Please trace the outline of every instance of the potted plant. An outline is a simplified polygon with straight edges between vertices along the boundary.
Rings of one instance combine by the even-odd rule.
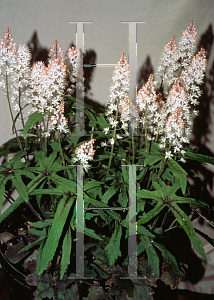
[[[109,99],[106,109],[98,109],[75,99],[75,84],[80,56],[79,51],[73,47],[68,50],[65,56],[57,41],[49,53],[48,68],[41,62],[36,62],[30,70],[30,54],[28,48],[24,46],[15,47],[9,27],[0,43],[1,87],[7,96],[15,137],[1,146],[2,162],[0,168],[0,202],[2,207],[5,199],[12,203],[0,217],[2,265],[9,264],[9,274],[14,267],[23,274],[26,285],[31,294],[27,299],[72,299],[152,299],[158,278],[174,289],[185,275],[188,266],[174,254],[168,233],[180,242],[178,232],[184,233],[191,242],[200,256],[206,259],[202,243],[196,234],[191,221],[197,217],[202,216],[209,221],[209,207],[205,202],[193,197],[192,188],[188,181],[188,176],[198,176],[184,163],[190,160],[214,164],[214,159],[197,153],[189,147],[192,119],[191,112],[197,114],[196,106],[201,93],[201,86],[206,68],[205,50],[201,49],[194,57],[197,34],[193,20],[181,36],[177,47],[175,43],[175,37],[164,47],[155,81],[152,74],[139,91],[135,103],[129,102],[129,66],[123,53],[113,73]],[[23,111],[30,104],[30,114],[26,122]],[[82,110],[85,114],[83,122],[77,112]],[[21,120],[22,130],[16,128],[17,120]],[[17,115],[13,116],[11,103],[14,104]],[[17,191],[17,197],[12,196],[13,190]],[[201,208],[206,210],[207,214],[203,215]],[[25,284],[22,277],[21,284]]]

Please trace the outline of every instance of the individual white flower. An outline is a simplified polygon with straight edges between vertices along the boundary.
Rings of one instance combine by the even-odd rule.
[[[165,148],[165,145],[161,143],[157,146],[160,146],[158,147],[162,149]]]
[[[123,139],[121,138],[123,137],[118,134],[116,134],[116,138],[119,139]]]
[[[110,140],[110,144],[113,145],[114,143],[114,138],[111,138]]]
[[[176,145],[174,148],[174,153],[179,152],[180,152],[180,148]]]
[[[101,147],[105,147],[107,145],[106,140],[105,142],[101,142]]]
[[[185,155],[186,153],[186,151],[182,150],[181,151],[181,155]]]
[[[183,162],[181,163],[186,163],[186,160],[183,158],[182,157],[179,161]]]
[[[44,132],[44,136],[46,137],[50,137],[50,133],[48,132]]]
[[[109,121],[109,122],[112,127],[112,128],[116,127],[116,126],[118,123],[118,121],[114,120],[113,120]]]
[[[103,129],[103,131],[106,135],[108,133],[109,129],[109,127],[107,127]]]
[[[171,151],[167,151],[169,152],[165,152],[165,156],[166,160],[167,158],[170,159],[174,156],[172,155]]]

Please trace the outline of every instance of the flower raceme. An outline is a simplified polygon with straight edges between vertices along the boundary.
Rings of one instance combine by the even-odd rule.
[[[183,155],[186,153],[182,149],[184,143],[189,143],[189,136],[191,132],[190,128],[192,123],[191,119],[190,108],[188,102],[187,93],[186,93],[181,80],[174,83],[172,88],[169,93],[169,97],[166,106],[166,120],[164,128],[164,134],[161,138],[161,142],[163,143],[163,147],[165,148],[169,145],[169,148],[173,147],[174,153],[179,152]]]
[[[68,95],[72,95],[75,90],[76,86],[77,73],[78,73],[80,62],[80,52],[77,48],[73,47],[70,47],[72,48],[69,48],[66,54],[65,60],[66,68],[66,77],[65,94]]]
[[[59,57],[51,61],[47,68],[46,68],[42,62],[38,62],[33,65],[31,73],[31,79],[32,107],[33,105],[32,111],[37,111],[43,113],[49,117],[48,127],[44,125],[48,122],[44,119],[40,126],[41,132],[46,137],[50,136],[50,132],[55,129],[55,123],[53,123],[54,119],[56,121],[57,112],[61,112],[61,117],[63,113],[62,110],[62,105],[64,97],[65,79],[66,71],[66,67],[61,57]],[[62,131],[66,133],[68,132],[67,126],[65,126],[64,117],[58,120],[62,120],[63,124],[58,124],[58,121],[56,122]]]
[[[54,60],[60,57],[63,61],[64,56],[64,52],[60,46],[58,41],[56,40],[54,44],[50,50],[48,54],[49,57],[48,62],[49,64]]]
[[[87,171],[90,166],[89,163],[89,161],[93,160],[93,156],[94,156],[96,150],[93,149],[93,145],[96,140],[94,139],[92,139],[88,142],[84,143],[75,149],[75,154],[77,155],[73,158],[73,162],[79,162],[82,166],[83,164],[83,168]]]
[[[195,106],[199,104],[198,99],[202,93],[199,87],[203,82],[207,62],[204,49],[201,49],[194,57],[193,55],[195,48],[197,34],[193,20],[189,26],[182,34],[177,47],[175,43],[175,37],[172,38],[169,43],[165,45],[160,58],[160,65],[156,74],[160,81],[153,81],[153,75],[150,75],[148,82],[144,85],[138,93],[137,100],[137,104],[139,119],[139,123],[143,124],[143,129],[148,131],[147,138],[155,140],[155,136],[160,138],[160,147],[165,148],[166,158],[170,158],[174,155],[170,151],[184,155],[183,143],[189,143],[189,138],[191,131],[192,120],[191,119],[191,105]],[[193,113],[197,115],[198,111],[194,108]],[[154,86],[156,87],[157,91],[155,91]]]
[[[48,67],[45,67],[44,62],[36,62],[31,69],[30,66],[31,55],[29,49],[25,45],[21,45],[17,48],[16,44],[13,41],[10,28],[7,28],[3,38],[0,42],[0,87],[2,91],[14,105],[14,108],[21,117],[23,126],[24,126],[24,120],[22,115],[22,111],[26,104],[31,104],[32,106],[31,112],[37,111],[45,114],[45,116],[38,126],[40,130],[41,135],[48,138],[52,132],[57,131],[67,133],[68,131],[67,122],[64,116],[64,96],[65,94],[69,96],[74,92],[78,66],[79,68],[80,52],[74,47],[68,49],[65,57],[62,49],[57,40],[49,52]]]
[[[153,75],[152,73],[149,77],[148,82],[144,84],[138,93],[136,102],[137,106],[139,122],[143,125],[143,129],[148,129],[148,133],[147,138],[150,140],[155,138],[155,137],[158,133],[158,129],[163,121],[162,111],[164,108],[164,103],[162,99],[161,100],[160,95],[157,96],[154,88],[153,81]]]
[[[161,54],[160,61],[158,69],[158,71],[156,74],[156,76],[160,77],[162,81],[162,85],[171,86],[172,82],[173,83],[175,79],[174,69],[175,71],[177,68],[177,47],[175,43],[176,38],[174,35],[170,41],[170,42],[165,45],[163,50]]]
[[[124,130],[125,134],[128,134],[129,107],[129,67],[126,58],[126,56],[123,52],[121,57],[113,72],[112,79],[112,84],[110,88],[110,93],[109,100],[107,106],[106,113],[107,119],[109,123],[112,128],[116,127],[117,124],[119,124],[118,117],[120,117],[121,127]],[[105,127],[104,132],[106,133],[109,131]],[[120,116],[117,114],[120,113]]]
[[[189,26],[188,27],[182,34],[182,35],[179,40],[177,51],[177,61],[180,61],[182,67],[187,67],[188,64],[191,60],[194,53],[197,39],[197,34],[194,21],[191,21]]]
[[[201,49],[194,57],[197,34],[193,20],[189,26],[182,34],[176,47],[174,36],[164,47],[161,56],[157,74],[158,81],[154,81],[154,75],[150,75],[148,80],[138,92],[136,100],[136,108],[129,100],[129,65],[123,52],[121,57],[113,72],[108,104],[105,113],[109,126],[103,129],[104,133],[108,136],[108,141],[102,142],[101,147],[110,145],[114,148],[115,141],[121,139],[124,135],[128,135],[129,126],[136,128],[146,139],[160,142],[160,146],[164,147],[168,158],[177,153],[184,154],[183,143],[188,143],[191,130],[191,106],[195,106],[193,112],[197,114],[195,107],[199,104],[198,99],[201,94],[200,85],[202,84],[206,66],[205,50]],[[20,99],[32,104],[32,112],[37,111],[46,115],[39,125],[41,135],[47,138],[54,132],[63,133],[68,133],[68,128],[64,113],[64,95],[70,95],[74,92],[78,68],[80,63],[80,53],[75,47],[69,48],[65,56],[57,40],[49,51],[48,68],[41,62],[36,62],[30,71],[30,60],[31,56],[28,48],[24,45],[17,48],[13,40],[9,27],[0,43],[0,86],[3,92],[11,95],[11,101],[15,103],[15,109],[20,112],[23,105]],[[88,159],[83,154],[93,146],[92,142],[79,149],[77,161],[90,161],[93,154]]]
[[[191,106],[195,106],[199,104],[198,99],[201,94],[199,86],[203,83],[203,79],[206,69],[206,61],[205,50],[201,49],[195,56],[193,56],[196,44],[197,34],[193,20],[187,29],[182,34],[176,47],[175,41],[175,36],[165,45],[161,55],[158,71],[155,75],[160,81],[154,81],[153,74],[150,75],[148,80],[138,92],[136,100],[136,106],[130,110],[129,93],[129,68],[127,63],[125,54],[123,53],[113,73],[109,99],[106,110],[106,115],[110,126],[103,129],[104,133],[109,136],[109,141],[101,144],[102,148],[108,144],[112,145],[117,137],[116,130],[123,129],[127,135],[128,131],[128,124],[131,125],[131,112],[133,111],[135,126],[146,139],[160,142],[160,147],[165,148],[166,158],[170,158],[177,153],[184,155],[183,143],[189,143],[192,122],[191,117]],[[115,129],[113,137],[110,129]],[[193,113],[197,114],[197,110],[194,108]]]
[[[33,111],[38,111],[46,114],[49,120],[47,124],[46,118],[41,122],[40,127],[41,132],[44,136],[49,137],[52,131],[58,130],[61,132],[68,133],[68,129],[67,122],[64,116],[64,94],[71,95],[74,91],[75,87],[74,83],[76,80],[76,74],[78,69],[80,53],[77,49],[73,47],[68,49],[65,59],[62,53],[64,53],[57,40],[56,40],[49,53],[49,64],[47,69],[42,62],[35,63],[31,72],[31,86]]]
[[[191,63],[183,70],[180,76],[181,80],[183,81],[184,87],[188,95],[188,101],[195,106],[199,104],[198,99],[201,95],[201,91],[199,87],[203,82],[203,80],[206,69],[207,62],[205,54],[205,49],[202,48],[192,59]],[[197,110],[192,111],[197,115]]]
[[[30,77],[30,63],[31,55],[28,47],[24,45],[19,45],[17,49],[16,43],[14,43],[10,28],[8,27],[5,33],[3,38],[0,42],[0,86],[2,91],[4,95],[10,94],[11,98],[11,102],[14,103],[14,107],[17,112],[22,114],[22,110],[29,98],[29,91],[28,89]]]

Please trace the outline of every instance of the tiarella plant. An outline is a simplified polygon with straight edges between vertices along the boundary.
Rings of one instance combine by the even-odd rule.
[[[77,128],[82,122],[75,109],[81,110],[81,104],[76,105],[75,86],[80,58],[80,52],[74,47],[69,49],[65,56],[57,41],[49,53],[48,67],[41,62],[36,62],[30,70],[30,52],[26,46],[15,47],[9,27],[0,43],[1,88],[7,99],[16,137],[5,143],[1,148],[2,163],[0,167],[0,203],[2,208],[5,199],[12,203],[0,217],[0,223],[10,224],[11,215],[17,222],[0,234],[5,257],[20,268],[26,275],[26,283],[38,287],[34,293],[35,299],[153,299],[153,290],[159,277],[174,289],[185,274],[186,265],[176,257],[168,246],[167,234],[178,229],[186,234],[201,257],[206,259],[203,246],[194,229],[191,220],[201,216],[209,222],[209,207],[205,202],[192,197],[192,189],[188,182],[188,177],[197,176],[185,162],[192,160],[214,164],[214,159],[194,152],[189,145],[193,113],[197,114],[196,106],[201,93],[200,86],[203,82],[206,66],[205,50],[201,49],[194,57],[197,33],[193,21],[183,33],[176,47],[174,36],[163,49],[157,74],[151,74],[146,82],[139,91],[135,103],[129,100],[129,66],[123,53],[113,73],[109,99],[106,109],[97,109],[84,103],[84,130],[78,133]],[[128,241],[132,219],[130,210],[130,166],[135,166],[136,174],[133,174],[136,205],[136,215],[133,220],[136,230],[137,263],[136,278],[129,278]],[[94,279],[76,279],[76,258],[77,232],[84,234],[84,276]],[[31,105],[29,117],[26,122],[23,110]],[[77,211],[78,201],[82,201],[82,212]],[[82,226],[79,227],[78,217],[83,214]],[[16,125],[20,119],[23,129],[18,130]],[[14,199],[11,194],[15,189],[19,195]],[[207,215],[203,215],[201,208],[207,208]],[[12,102],[17,114],[13,115]],[[84,176],[83,186],[79,185]],[[79,198],[79,192],[84,196]],[[208,242],[213,243],[209,237]]]

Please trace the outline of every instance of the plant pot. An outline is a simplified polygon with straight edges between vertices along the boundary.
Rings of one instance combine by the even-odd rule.
[[[22,269],[15,265],[10,262],[5,255],[5,251],[7,248],[6,243],[1,238],[0,247],[0,263],[4,272],[5,278],[7,284],[9,296],[10,300],[17,300],[17,299],[28,300],[34,299],[33,293],[36,289],[35,287],[29,286],[25,280],[27,274],[23,274]],[[26,226],[23,223],[27,221],[22,217],[22,210],[23,210],[29,217],[31,213],[26,206],[22,206],[22,209],[15,212],[10,216],[1,224],[0,229],[0,234],[13,232],[17,238],[18,234],[18,231],[16,231],[16,226],[22,229]]]
[[[5,277],[7,283],[9,296],[10,300],[17,300],[20,294],[22,300],[29,300],[34,299],[33,293],[35,290],[35,288],[28,285],[25,281],[25,275],[20,272],[10,264],[10,263],[5,257],[1,250],[0,251],[0,262],[4,271]]]

